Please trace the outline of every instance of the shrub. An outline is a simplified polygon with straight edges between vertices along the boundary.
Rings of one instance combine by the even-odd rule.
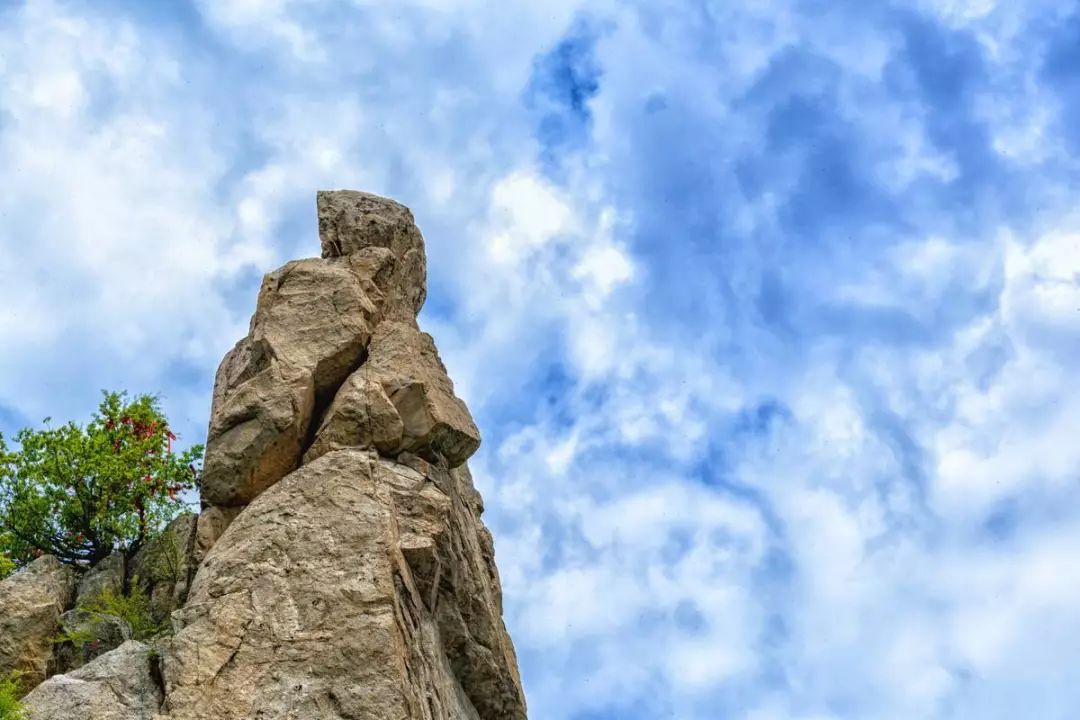
[[[26,428],[17,433],[18,450],[11,452],[0,435],[0,553],[20,567],[41,554],[53,554],[63,562],[87,569],[117,550],[130,558],[155,533],[184,509],[179,494],[196,486],[203,447],[197,446],[180,453],[173,453],[174,436],[155,396],[141,395],[130,401],[125,393],[107,393],[85,427],[72,422],[59,427],[36,430]]]
[[[145,590],[138,583],[133,583],[130,593],[126,595],[109,588],[80,604],[75,619],[64,625],[60,634],[53,639],[56,644],[70,643],[77,651],[88,649],[95,652],[103,639],[99,631],[111,617],[125,622],[132,630],[132,640],[147,640],[164,634],[168,629],[168,624],[155,622],[151,610],[151,602]]]
[[[26,715],[22,704],[19,700],[21,694],[18,674],[12,674],[0,680],[0,720],[26,720]]]
[[[6,554],[0,552],[0,580],[2,580],[13,572],[16,568],[14,561]]]

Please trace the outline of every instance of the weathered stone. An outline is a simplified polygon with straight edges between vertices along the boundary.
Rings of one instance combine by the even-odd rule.
[[[106,591],[110,591],[117,595],[123,592],[126,562],[122,553],[113,553],[92,568],[77,582],[76,603],[84,603]]]
[[[162,652],[168,716],[177,720],[258,718],[267,720],[316,717],[326,720],[404,718],[439,720],[519,720],[525,717],[524,699],[494,598],[487,590],[488,574],[485,558],[464,556],[480,552],[474,519],[457,494],[452,476],[444,471],[439,484],[403,465],[379,458],[373,451],[333,450],[299,469],[266,491],[242,512],[213,547],[197,573],[186,607],[173,615],[176,633]],[[453,623],[455,650],[447,647],[442,637],[443,615]],[[471,652],[460,645],[467,637],[491,644],[489,650]],[[453,611],[441,606],[464,601],[469,607]],[[496,661],[508,664],[498,672],[488,666]]]
[[[69,640],[55,645],[49,667],[49,675],[67,673],[83,666],[94,659],[113,650],[133,638],[133,631],[129,623],[118,617],[97,612],[89,612],[80,606],[63,614],[61,624],[64,632],[68,637],[79,638],[78,642]]]
[[[348,447],[373,448],[384,454],[394,454],[402,445],[404,428],[401,418],[379,382],[371,379],[367,367],[362,367],[351,375],[336,396],[326,415],[311,447],[305,455],[304,462],[310,462],[329,451]]]
[[[52,556],[42,556],[22,570],[0,582],[0,677],[15,671],[22,673],[23,687],[34,687],[45,679],[49,660],[53,649],[53,638],[57,634],[61,615],[73,600],[76,583],[75,572]]]
[[[161,699],[161,689],[155,681],[151,649],[142,642],[129,641],[71,673],[52,677],[27,695],[24,700],[30,720],[152,720],[156,718]]]
[[[367,295],[359,278],[347,260],[306,259],[291,262],[264,278],[250,332],[253,344],[265,344],[276,360],[307,371],[312,375],[316,394],[335,391],[359,363],[376,319],[377,309]]]
[[[193,553],[193,560],[196,567],[200,564],[210,550],[242,509],[236,508],[216,506],[209,506],[200,513],[197,521],[195,545]]]
[[[480,445],[479,433],[467,407],[454,393],[453,385],[438,354],[431,336],[422,332],[412,323],[385,321],[378,326],[371,340],[368,359],[362,368],[366,377],[379,382],[397,410],[404,429],[400,450],[413,452],[430,460],[445,459],[451,467],[461,465]]]
[[[383,318],[402,320],[414,320],[426,297],[426,262],[423,238],[408,208],[392,200],[364,192],[341,190],[317,192],[318,223],[323,258],[366,254],[372,248],[384,248],[390,251],[392,261],[384,274],[371,276],[383,291]]]
[[[202,479],[202,495],[204,502],[221,505],[243,505],[293,469],[299,460],[315,403],[314,386],[310,374],[273,360],[269,367],[234,387],[232,392],[215,392]],[[222,368],[231,363],[236,352],[244,352],[245,340],[224,360]],[[217,384],[222,387],[223,373],[219,371]]]
[[[467,467],[463,466],[448,471],[438,466],[429,466],[424,474],[429,484],[442,490],[450,502],[440,516],[413,509],[403,515],[402,534],[430,540],[440,572],[429,584],[438,591],[429,607],[436,618],[442,644],[455,673],[482,718],[524,717],[524,705],[515,652],[502,620],[502,599],[500,582],[494,560],[494,548],[491,535],[480,519],[480,504]],[[435,507],[421,503],[416,508]]]
[[[186,600],[189,587],[197,566],[194,556],[197,536],[198,516],[192,513],[184,513],[173,520],[161,534],[150,540],[131,560],[131,578],[134,583],[138,583],[150,599],[151,618],[156,622],[162,622]]]
[[[248,337],[227,354],[217,373],[202,483],[202,498],[211,505],[242,506],[299,465],[315,408],[330,401],[341,384],[360,363],[378,312],[365,290],[365,285],[348,258],[332,260],[309,259],[292,262],[265,277]]]

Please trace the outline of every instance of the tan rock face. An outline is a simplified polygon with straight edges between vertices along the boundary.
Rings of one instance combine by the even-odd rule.
[[[386,297],[385,318],[411,320],[415,318],[426,298],[426,263],[423,237],[414,222],[411,211],[403,205],[379,196],[357,191],[340,190],[336,191],[320,191],[317,195],[318,224],[323,259],[362,253],[371,248],[384,248],[391,252],[393,261],[382,284]]]
[[[0,677],[15,671],[23,673],[22,680],[26,687],[32,687],[44,680],[53,647],[52,639],[58,633],[61,614],[72,604],[76,583],[74,571],[51,556],[45,556],[36,560],[23,570],[0,582]]]
[[[29,720],[155,720],[161,700],[161,692],[153,676],[152,653],[147,645],[134,641],[128,641],[67,675],[56,675],[37,687],[24,698]]]
[[[453,385],[438,354],[431,336],[420,331],[414,324],[386,321],[380,324],[371,340],[368,359],[363,369],[369,377],[379,382],[396,409],[404,427],[401,449],[415,453],[432,460],[442,457],[453,467],[458,466],[476,451],[480,443],[479,433],[466,406],[454,393]]]
[[[525,718],[524,700],[483,549],[483,535],[449,471],[426,477],[411,468],[380,458],[372,451],[342,450],[329,453],[296,471],[261,495],[236,518],[202,563],[186,607],[173,616],[178,631],[163,653],[168,716],[174,718],[395,718],[439,720]],[[443,628],[452,629],[449,645]],[[467,648],[486,642],[484,650]]]
[[[317,195],[322,258],[293,262],[265,278],[249,333],[224,359],[217,373],[202,489],[204,509],[194,526],[191,557],[200,564],[184,606],[172,615],[176,635],[163,647],[164,711],[167,718],[375,720],[524,720],[526,710],[514,652],[502,621],[501,595],[491,536],[481,522],[482,503],[464,463],[480,444],[480,435],[466,405],[458,398],[432,339],[415,324],[424,295],[424,242],[407,208],[377,196],[341,190]]]
[[[316,404],[320,397],[331,396],[362,359],[377,312],[347,260],[324,261],[315,259],[292,262],[265,278],[249,334],[224,359],[217,376],[203,473],[203,498],[212,504],[229,506],[244,505],[299,464]]]

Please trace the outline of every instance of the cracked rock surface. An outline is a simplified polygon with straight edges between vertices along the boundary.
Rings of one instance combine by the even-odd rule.
[[[21,673],[21,681],[28,687],[33,687],[45,679],[53,648],[52,640],[57,631],[61,616],[71,604],[75,594],[76,580],[74,571],[52,556],[44,556],[31,563],[23,570],[0,581],[0,678],[14,672]]]
[[[95,659],[69,674],[54,676],[38,686],[24,698],[29,720],[157,720],[162,691],[155,678],[151,648],[141,642],[127,641],[115,649]]]
[[[319,192],[317,199],[322,258],[291,262],[265,279],[248,335],[226,356],[217,375],[194,554],[200,564],[184,607],[173,614],[175,636],[162,645],[163,713],[168,718],[379,720],[524,720],[526,709],[513,647],[502,620],[501,595],[491,536],[480,519],[483,507],[465,463],[481,442],[469,410],[456,394],[431,337],[415,321],[426,294],[423,239],[407,207],[363,192]]]

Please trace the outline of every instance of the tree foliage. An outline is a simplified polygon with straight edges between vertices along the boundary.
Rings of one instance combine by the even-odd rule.
[[[16,435],[17,449],[11,452],[0,435],[0,550],[18,567],[45,553],[78,567],[90,567],[116,550],[132,556],[149,538],[184,509],[180,494],[197,486],[202,447],[198,445],[182,452],[173,452],[174,436],[155,396],[141,395],[130,400],[126,393],[105,393],[99,408],[84,427],[72,422],[53,428],[46,419],[44,430],[23,429]]]

